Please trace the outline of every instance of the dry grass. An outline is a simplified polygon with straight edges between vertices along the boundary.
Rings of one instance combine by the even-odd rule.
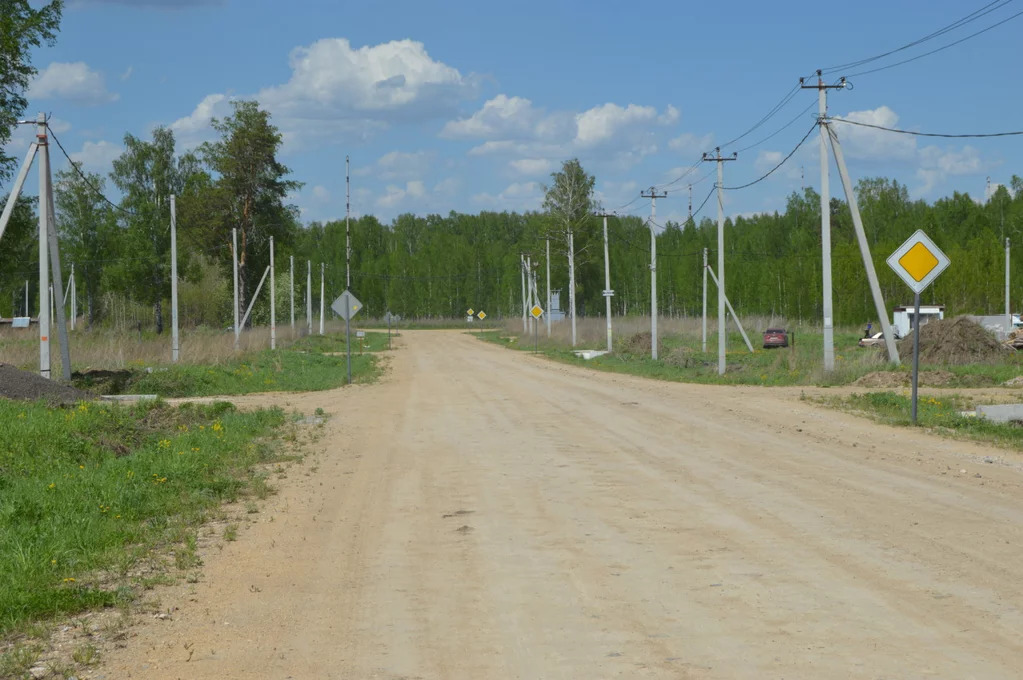
[[[121,331],[103,328],[84,330],[80,328],[70,333],[71,356],[73,370],[79,371],[91,368],[115,369],[166,364],[171,362],[171,336],[169,329],[159,336],[153,332]],[[241,353],[269,349],[270,333],[268,326],[244,330],[239,339],[239,350],[235,350],[233,332],[206,328],[182,329],[180,333],[180,363],[214,365],[234,359]],[[0,332],[0,362],[11,364],[29,370],[37,368],[39,363],[39,344],[37,327],[16,330],[5,326]],[[286,324],[277,328],[277,347],[284,348],[308,334],[305,325],[300,323],[294,331]],[[51,364],[54,370],[60,370],[60,348],[58,338],[55,333],[51,339]],[[325,324],[326,333],[334,333],[343,330],[343,322],[332,321]],[[313,322],[314,333],[318,332],[318,321]]]

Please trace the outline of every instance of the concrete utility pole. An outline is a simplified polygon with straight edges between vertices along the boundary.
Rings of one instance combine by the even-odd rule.
[[[857,239],[872,296],[882,329],[886,347],[890,361],[897,365],[900,361],[896,343],[878,281],[858,206],[854,189],[845,164],[844,157],[838,137],[833,127],[827,126],[827,131],[831,141],[832,150],[836,161],[852,217],[854,229]]]
[[[271,350],[276,349],[276,298],[275,275],[275,252],[273,235],[270,238],[270,340]]]
[[[1005,239],[1005,311],[1007,327],[1006,328],[1007,332],[1012,332],[1012,321],[1010,303],[1010,240],[1007,236]]]
[[[235,338],[234,346],[235,350],[239,350],[239,339],[240,335],[239,320],[239,281],[238,258],[237,228],[232,228],[233,284],[234,288],[233,303],[234,332]]]
[[[520,270],[521,278],[522,300],[522,311],[523,333],[528,333],[527,314],[527,308],[528,304],[526,294],[526,274],[525,253],[520,253]]]
[[[56,229],[56,217],[52,179],[49,173],[49,145],[42,147],[42,156],[47,162],[46,203],[49,211],[48,228],[49,252],[51,268],[51,284],[58,293],[63,289],[63,284],[58,239]],[[62,378],[66,381],[71,381],[71,362],[66,310],[62,303],[55,311],[59,341],[60,341],[62,365]]]
[[[726,328],[725,309],[726,305],[725,290],[724,243],[723,179],[723,163],[727,161],[733,161],[737,159],[737,153],[733,152],[732,157],[721,157],[720,147],[716,147],[714,157],[704,152],[702,160],[707,161],[713,161],[717,163],[718,231],[718,266],[717,270],[718,292],[718,375],[724,375],[726,368]]]
[[[172,318],[172,362],[178,362],[180,346],[179,339],[178,283],[177,262],[176,227],[176,196],[172,194],[170,198],[171,242],[171,296]]]
[[[321,262],[321,283],[319,332],[321,336],[325,334],[325,276],[324,272],[325,268],[325,264]]]
[[[350,165],[349,156],[346,154],[346,290],[350,289],[350,262],[351,252],[350,229]]]
[[[608,212],[596,213],[603,217],[603,231],[604,253],[605,275],[605,288],[603,292],[606,303],[606,329],[607,351],[608,353],[612,352],[612,331],[611,308],[611,299],[614,293],[611,287],[610,281],[609,258],[608,227]]]
[[[49,269],[48,230],[49,211],[46,207],[46,189],[48,185],[49,169],[47,154],[41,152],[39,162],[39,294],[39,314],[38,318],[40,338],[40,375],[45,378],[50,378],[51,368],[49,335],[50,337],[50,308],[47,292],[49,288]],[[37,119],[37,144],[40,152],[47,148],[47,128],[44,114],[40,113]]]
[[[822,71],[817,69],[818,83],[814,85],[806,85],[803,78],[799,79],[801,89],[818,89],[818,122],[820,133],[821,190],[820,196],[821,210],[823,308],[823,338],[824,372],[834,371],[834,329],[833,306],[831,251],[829,164],[827,153],[827,89],[843,89],[847,86],[844,76],[836,85],[826,85],[822,78]]]
[[[692,212],[692,184],[688,184],[688,219],[687,221],[690,225],[692,222],[693,215]]]
[[[569,283],[569,311],[571,319],[571,342],[573,349],[577,343],[576,299],[575,290],[574,242],[574,232],[571,225],[569,225],[568,236]]]
[[[71,330],[75,330],[77,315],[78,317],[77,292],[76,280],[75,273],[74,264],[72,264],[71,273],[71,308],[72,312],[71,323]]]
[[[550,263],[550,239],[549,236],[545,239],[546,243],[546,255],[545,259],[546,263],[546,312],[545,317],[547,336],[549,339],[551,335],[551,313],[552,299],[550,281],[551,264]]]
[[[651,261],[650,265],[651,279],[651,358],[657,361],[658,355],[658,341],[657,320],[658,316],[656,278],[656,199],[659,197],[663,198],[667,196],[667,192],[657,193],[654,187],[650,187],[649,193],[641,193],[641,197],[651,198],[650,232],[651,236]]]
[[[703,282],[702,305],[702,352],[706,353],[707,349],[707,317],[706,313],[707,301],[707,281],[708,259],[708,248],[703,248]]]
[[[311,260],[307,260],[307,321],[307,334],[312,336],[312,295]]]
[[[534,303],[534,279],[531,258],[531,254],[526,254],[526,261],[527,295],[527,309],[531,309]],[[535,333],[537,326],[538,320],[534,318],[530,312],[526,318],[530,326],[530,330]]]
[[[290,324],[293,331],[295,328],[295,296],[294,273],[294,258],[293,254],[290,258]]]

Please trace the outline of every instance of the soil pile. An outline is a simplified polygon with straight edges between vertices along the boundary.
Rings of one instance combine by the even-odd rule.
[[[635,334],[623,342],[619,348],[618,353],[625,354],[642,354],[651,352],[652,342],[652,334],[648,331]]]
[[[860,387],[882,388],[909,387],[911,383],[911,373],[907,371],[876,371],[867,374],[854,381],[852,385]],[[959,385],[962,381],[949,371],[935,370],[931,371],[920,371],[919,378],[919,385],[934,387],[944,387]]]
[[[61,383],[43,378],[37,373],[20,370],[12,365],[0,363],[0,398],[31,401],[43,399],[54,405],[71,405],[84,400],[94,400],[95,396],[89,393]]]
[[[693,350],[687,347],[677,347],[668,351],[664,359],[666,364],[679,368],[688,368],[693,362]]]
[[[989,331],[966,317],[962,316],[951,319],[933,321],[922,326],[920,333],[920,362],[929,364],[958,365],[989,362],[1000,359],[1005,356],[1006,350]],[[913,351],[913,336],[911,334],[897,343],[900,356],[906,362],[911,359]]]

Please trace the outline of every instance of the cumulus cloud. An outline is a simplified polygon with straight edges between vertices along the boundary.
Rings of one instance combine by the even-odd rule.
[[[376,205],[384,209],[393,208],[404,201],[408,198],[421,199],[425,197],[427,193],[423,182],[419,180],[414,180],[406,183],[404,188],[390,184],[386,188],[385,194],[376,200]]]
[[[462,75],[457,69],[431,58],[422,43],[406,39],[353,49],[347,38],[320,39],[309,46],[294,49],[290,55],[291,77],[287,83],[265,89],[258,94],[259,101],[276,113],[288,117],[307,120],[356,119],[394,120],[403,119],[421,120],[450,113],[460,100],[473,96],[476,91],[476,77]]]
[[[441,132],[441,136],[452,139],[475,139],[481,141],[467,152],[473,156],[498,155],[510,156],[509,168],[521,175],[539,174],[550,171],[553,159],[574,156],[599,160],[623,169],[630,167],[646,156],[657,151],[662,129],[678,123],[679,111],[670,105],[662,111],[650,106],[605,103],[577,113],[566,111],[549,112],[536,106],[528,99],[501,94],[485,102],[481,108],[470,116],[449,122]]]
[[[319,140],[346,137],[348,141],[365,141],[396,122],[418,122],[451,115],[460,101],[475,96],[479,79],[473,74],[463,75],[458,69],[431,58],[421,42],[405,39],[356,48],[345,38],[327,38],[293,49],[289,58],[291,75],[287,82],[265,88],[244,98],[254,98],[271,113],[282,134],[285,153],[308,147]],[[171,124],[173,129],[204,130],[207,134],[210,116],[228,114],[230,97],[222,93],[207,95],[190,115]]]
[[[205,97],[189,115],[178,119],[170,124],[169,129],[175,133],[175,137],[181,148],[192,148],[211,137],[210,121],[214,118],[224,117],[231,114],[230,98],[222,94],[212,94]]]
[[[371,175],[384,180],[405,180],[421,178],[430,171],[435,162],[435,153],[426,151],[402,152],[397,150],[386,153],[376,160],[372,165],[358,168],[352,173],[358,176]]]
[[[74,162],[79,163],[87,170],[104,173],[111,171],[113,161],[123,153],[123,148],[118,144],[106,141],[100,141],[96,142],[86,141],[80,151],[70,153],[70,157]]]
[[[549,174],[553,170],[554,166],[553,162],[547,159],[537,158],[527,158],[510,161],[509,165],[513,171],[519,174],[528,176],[543,175]]]
[[[485,208],[507,210],[525,210],[538,209],[543,199],[543,189],[541,183],[530,181],[532,182],[515,182],[507,186],[504,190],[497,194],[484,192],[473,195],[471,199],[474,203]]]
[[[29,100],[48,99],[64,99],[80,105],[98,105],[116,101],[120,95],[109,92],[106,87],[103,76],[83,62],[52,62],[32,80],[28,94]]]
[[[713,134],[697,135],[690,133],[685,133],[670,140],[668,144],[669,149],[679,152],[684,155],[697,157],[700,153],[707,151],[713,147]]]

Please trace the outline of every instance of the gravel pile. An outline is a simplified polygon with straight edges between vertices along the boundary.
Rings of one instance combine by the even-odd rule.
[[[23,371],[11,365],[0,363],[0,397],[15,400],[27,400],[32,401],[43,399],[55,405],[72,405],[83,400],[95,400],[95,395],[89,393],[59,382],[45,379],[35,372]]]

